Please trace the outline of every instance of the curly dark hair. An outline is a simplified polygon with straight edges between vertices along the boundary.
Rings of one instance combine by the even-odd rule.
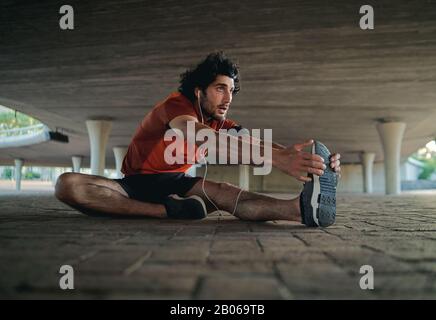
[[[195,95],[194,91],[197,86],[203,91],[215,80],[218,75],[222,75],[227,76],[233,79],[235,88],[232,95],[236,95],[240,90],[240,78],[238,66],[229,59],[225,55],[222,51],[210,53],[203,62],[197,65],[194,69],[190,69],[180,75],[180,84],[178,91],[180,92],[190,100],[195,102]]]

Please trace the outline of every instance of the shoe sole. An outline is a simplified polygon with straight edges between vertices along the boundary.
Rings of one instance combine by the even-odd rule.
[[[194,195],[187,197],[183,197],[183,198],[177,195],[178,194],[174,194],[169,196],[170,197],[174,199],[184,201],[190,199],[194,199],[198,201],[201,205],[203,209],[204,217],[207,217],[207,211],[206,206],[202,198],[196,195]]]
[[[336,215],[336,174],[330,168],[330,160],[329,162],[330,153],[326,147],[321,143],[315,142],[312,147],[312,153],[320,155],[324,160],[324,162],[327,167],[321,177],[319,176],[310,174],[312,181],[305,184],[303,192],[304,197],[303,199],[305,217],[304,222],[307,226],[314,227],[318,226],[327,227],[334,224]]]

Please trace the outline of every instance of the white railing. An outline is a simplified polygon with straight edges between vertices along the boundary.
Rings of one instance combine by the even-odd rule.
[[[30,145],[46,141],[50,139],[49,134],[49,129],[46,125],[42,124],[35,125],[21,128],[8,129],[4,130],[0,130],[0,148],[13,147],[18,147]]]
[[[41,124],[34,125],[26,127],[9,129],[1,130],[0,128],[0,137],[6,137],[24,135],[40,133],[42,131],[43,131],[46,126],[45,125],[41,123]]]

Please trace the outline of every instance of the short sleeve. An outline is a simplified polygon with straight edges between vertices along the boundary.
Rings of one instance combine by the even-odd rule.
[[[179,116],[186,115],[192,116],[193,117],[197,119],[197,114],[194,109],[192,105],[185,103],[183,103],[183,101],[174,100],[176,101],[168,101],[168,102],[165,106],[166,116],[167,122],[169,122],[173,119]]]

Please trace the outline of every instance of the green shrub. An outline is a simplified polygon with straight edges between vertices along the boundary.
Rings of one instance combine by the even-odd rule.
[[[33,172],[29,171],[31,172],[26,172],[24,176],[24,179],[29,180],[40,179],[41,175],[39,173]]]
[[[2,173],[1,178],[4,179],[11,180],[13,176],[13,170],[10,168],[5,168]]]
[[[424,163],[424,167],[423,170],[418,177],[418,179],[422,180],[426,180],[430,178],[432,174],[436,171],[436,159],[430,158],[432,159],[426,159],[422,158],[417,160],[422,161],[420,162]]]
[[[422,172],[419,174],[418,179],[421,180],[425,180],[429,179],[432,174],[433,174],[434,170],[433,168],[429,167],[425,166],[427,167],[424,167]]]

